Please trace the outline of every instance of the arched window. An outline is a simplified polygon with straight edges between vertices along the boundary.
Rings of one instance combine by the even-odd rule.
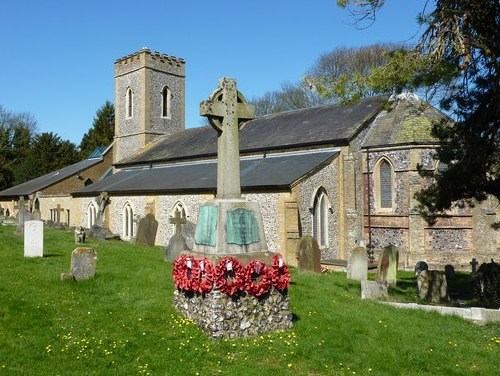
[[[169,118],[171,117],[171,105],[172,95],[170,89],[166,86],[165,86],[162,91],[162,117]]]
[[[328,197],[324,189],[320,187],[316,192],[313,202],[312,211],[312,228],[313,236],[317,241],[320,247],[324,248],[328,247],[329,239],[328,234],[329,212],[329,208],[330,206]]]
[[[92,202],[88,205],[87,212],[87,228],[90,228],[95,225],[97,214],[97,208],[93,202]]]
[[[134,236],[133,215],[133,210],[130,204],[130,203],[127,202],[124,206],[122,213],[123,222],[123,231],[122,229],[124,239],[130,239]]]
[[[36,210],[40,210],[40,202],[38,198],[36,198],[34,202],[34,209]]]
[[[393,167],[391,163],[386,158],[382,158],[377,165],[375,169],[374,182],[375,180],[375,187],[376,205],[379,211],[389,211],[393,209],[394,201],[394,176]]]
[[[126,118],[131,118],[133,115],[133,93],[131,88],[128,88],[126,94]]]

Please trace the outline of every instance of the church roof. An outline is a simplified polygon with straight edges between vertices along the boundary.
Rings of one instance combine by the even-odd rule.
[[[360,129],[377,115],[387,100],[387,96],[377,96],[363,99],[353,105],[330,105],[287,112],[265,116],[247,122],[240,131],[240,151],[242,155],[262,151],[267,151],[316,146],[337,146],[344,145],[358,133]],[[192,128],[176,133],[167,135],[148,145],[133,156],[117,162],[114,166],[121,167],[190,159],[200,159],[215,156],[217,151],[217,134],[211,126]]]
[[[28,181],[2,191],[0,191],[0,198],[17,198],[20,196],[24,196],[29,195],[46,188],[82,171],[83,171],[103,161],[103,156],[107,153],[111,146],[99,147],[91,153],[91,155],[87,159],[65,167]]]
[[[50,173],[12,187],[0,192],[0,197],[5,198],[15,198],[32,194],[36,192],[44,189],[94,165],[102,161],[102,158],[95,158],[81,161],[77,163],[60,169]]]
[[[426,102],[412,94],[406,93],[398,96],[389,102],[387,108],[380,112],[370,128],[363,144],[363,147],[372,147],[393,146],[409,144],[435,144],[439,141],[431,134],[433,123],[444,118],[445,115]]]
[[[208,160],[192,162],[179,163],[157,166],[125,169],[71,194],[75,196],[96,196],[103,192],[115,195],[157,193],[215,192],[217,185],[217,165],[216,160]],[[266,189],[288,189],[304,177],[320,168],[338,154],[338,150],[334,149],[323,150],[323,151],[295,153],[284,153],[241,158],[240,166],[242,191],[252,191]]]

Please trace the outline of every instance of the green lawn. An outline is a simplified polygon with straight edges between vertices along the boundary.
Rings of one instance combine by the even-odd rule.
[[[248,339],[212,341],[197,327],[177,314],[172,307],[173,289],[171,266],[163,261],[164,251],[161,247],[149,248],[118,241],[88,241],[98,254],[96,278],[83,282],[60,281],[60,273],[69,271],[70,255],[75,246],[72,233],[45,229],[45,258],[24,259],[22,238],[14,235],[14,227],[0,227],[0,375],[238,375],[500,375],[500,324],[481,326],[457,318],[424,312],[398,309],[381,303],[361,300],[359,283],[347,280],[344,273],[329,273],[318,275],[298,275],[292,270],[292,285],[289,292],[291,309],[296,317],[293,330]],[[402,297],[417,294],[407,273],[403,275],[406,287],[394,292]]]

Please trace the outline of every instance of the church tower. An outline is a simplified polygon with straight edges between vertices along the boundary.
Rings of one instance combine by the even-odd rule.
[[[115,139],[113,149],[113,162],[115,163],[134,154],[148,143],[165,134],[185,129],[185,60],[156,52],[152,52],[146,48],[137,52],[115,61]]]

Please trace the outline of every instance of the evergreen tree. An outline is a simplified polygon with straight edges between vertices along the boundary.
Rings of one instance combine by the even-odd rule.
[[[86,133],[85,133],[79,146],[81,157],[86,158],[99,146],[108,146],[113,142],[114,134],[115,109],[113,104],[107,100],[102,107],[98,109],[94,118],[93,125],[91,129]]]
[[[389,62],[386,69],[379,72],[388,84],[399,82],[401,90],[406,87],[430,86],[445,78],[444,85],[447,91],[441,96],[440,106],[452,116],[453,122],[444,121],[434,124],[433,133],[441,141],[435,157],[448,167],[445,171],[420,171],[423,176],[432,178],[433,183],[416,196],[421,203],[420,211],[431,223],[458,201],[472,204],[486,199],[490,194],[500,200],[500,43],[500,4],[499,0],[435,0],[433,9],[427,14],[419,14],[419,20],[426,28],[419,44],[410,58],[418,62],[414,70],[406,70],[406,76],[398,74],[397,63]],[[383,6],[385,0],[337,0],[338,5],[351,7],[359,21],[374,21],[376,12]],[[423,6],[429,6],[431,2],[423,2]]]

